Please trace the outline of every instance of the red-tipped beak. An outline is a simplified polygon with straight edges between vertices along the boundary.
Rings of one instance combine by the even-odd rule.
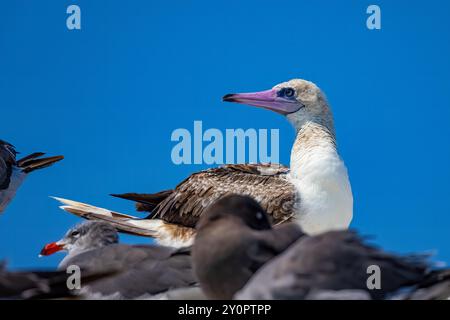
[[[47,256],[57,252],[63,250],[63,246],[59,244],[56,242],[51,242],[53,243],[46,244],[42,250],[41,249],[40,255],[45,256]]]

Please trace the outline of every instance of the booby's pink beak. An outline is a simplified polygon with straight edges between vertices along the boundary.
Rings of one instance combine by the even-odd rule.
[[[42,256],[47,256],[62,250],[64,249],[64,246],[60,244],[57,242],[51,242],[53,243],[46,244],[39,254]]]
[[[228,94],[223,97],[223,101],[230,102],[245,104],[253,106],[260,107],[274,111],[281,114],[286,115],[298,111],[302,106],[295,100],[285,98],[278,95],[278,90],[274,89],[269,90],[249,93]]]

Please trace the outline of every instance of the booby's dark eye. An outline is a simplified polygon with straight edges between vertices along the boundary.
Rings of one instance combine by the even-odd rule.
[[[294,96],[295,92],[294,89],[290,88],[285,88],[284,93],[285,96],[289,98]]]

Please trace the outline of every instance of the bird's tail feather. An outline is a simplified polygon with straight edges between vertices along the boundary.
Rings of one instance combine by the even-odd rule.
[[[163,226],[164,222],[160,220],[141,219],[137,217],[116,212],[106,209],[75,201],[56,197],[51,197],[63,204],[59,207],[67,212],[71,213],[77,216],[90,220],[99,220],[107,222],[113,225],[118,231],[130,234],[148,237],[157,238],[159,237],[160,230]]]
[[[166,190],[157,193],[149,194],[130,193],[120,194],[111,194],[111,196],[116,197],[123,199],[134,201],[136,202],[136,210],[140,212],[152,212],[158,205],[160,203],[165,199],[171,194],[173,193],[173,190]]]
[[[57,162],[65,158],[62,156],[56,156],[44,158],[40,158],[46,153],[37,152],[29,155],[17,161],[17,166],[21,168],[23,172],[28,173],[29,173],[36,170],[45,168],[50,166]]]

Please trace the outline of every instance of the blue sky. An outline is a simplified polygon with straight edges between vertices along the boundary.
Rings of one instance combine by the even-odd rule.
[[[294,131],[284,118],[266,110],[221,103],[221,96],[230,92],[268,89],[279,82],[298,77],[314,81],[326,92],[334,112],[340,153],[348,166],[355,199],[353,227],[365,234],[375,235],[377,242],[388,249],[403,252],[438,249],[438,259],[450,262],[449,234],[450,216],[450,39],[450,3],[446,1],[298,1],[115,1],[111,0],[43,1],[14,0],[0,4],[0,92],[1,118],[0,138],[12,142],[23,154],[39,151],[66,155],[64,162],[30,176],[5,214],[0,217],[0,258],[7,258],[14,268],[56,266],[62,255],[40,259],[36,256],[45,243],[59,239],[79,219],[61,211],[49,195],[61,196],[129,213],[134,213],[133,204],[107,195],[122,192],[154,192],[172,187],[191,173],[206,167],[202,165],[174,165],[171,160],[171,132],[177,128],[192,129],[194,120],[202,120],[204,128],[280,128],[280,161],[288,165]],[[382,9],[382,30],[370,32],[366,27],[366,7],[377,3]],[[70,31],[66,28],[66,7],[73,3],[80,6],[82,13],[82,30]],[[121,236],[128,243],[146,243],[147,239]]]

